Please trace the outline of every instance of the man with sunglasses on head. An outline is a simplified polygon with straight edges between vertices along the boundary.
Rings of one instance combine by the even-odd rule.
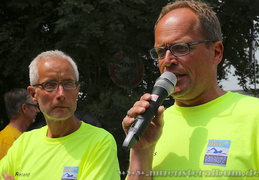
[[[34,122],[38,112],[40,112],[38,107],[36,103],[32,101],[32,100],[27,90],[22,88],[14,88],[4,94],[4,100],[7,116],[8,117],[10,122],[8,124],[0,133],[0,159],[2,159],[6,154],[8,150],[13,144],[16,139],[24,132],[27,130],[30,125]]]
[[[30,86],[28,86],[28,91],[33,101],[39,104],[40,109],[44,116],[47,125],[39,129],[24,133],[12,147],[7,156],[0,161],[0,171],[6,179],[11,178],[6,174],[13,175],[15,179],[46,179],[51,180],[64,179],[75,179],[79,180],[92,179],[115,180],[120,178],[118,173],[119,167],[117,156],[117,148],[116,143],[112,135],[103,129],[85,123],[78,119],[74,114],[77,107],[77,100],[80,87],[79,80],[79,74],[77,66],[71,58],[60,51],[56,50],[54,51],[47,51],[40,54],[33,60],[29,66],[30,72]]]
[[[176,1],[165,6],[162,10],[155,26],[155,39],[154,48],[150,50],[151,57],[157,62],[161,73],[168,72],[174,73],[178,79],[172,95],[175,101],[174,105],[165,110],[163,106],[159,107],[154,118],[140,140],[131,148],[128,180],[147,179],[208,179],[219,180],[234,179],[245,179],[249,178],[258,179],[259,175],[259,142],[259,110],[259,100],[256,98],[222,90],[217,83],[217,66],[222,61],[223,49],[221,29],[218,19],[213,11],[207,4],[196,1]],[[144,94],[128,112],[122,123],[125,132],[128,133],[129,129],[135,120],[136,116],[145,112],[152,97],[150,94]]]

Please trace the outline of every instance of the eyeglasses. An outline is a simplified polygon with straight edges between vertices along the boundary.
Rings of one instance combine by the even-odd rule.
[[[170,45],[172,46],[160,47],[154,47],[154,48],[150,50],[150,54],[152,59],[157,60],[164,59],[165,57],[166,51],[169,50],[174,56],[179,57],[177,56],[182,56],[186,55],[190,53],[190,46],[195,45],[206,42],[210,42],[212,40],[200,40],[202,41],[186,42],[181,43]]]
[[[47,92],[52,92],[58,89],[59,85],[62,85],[65,90],[75,90],[78,86],[79,82],[77,81],[72,80],[69,80],[61,82],[53,81],[47,81],[40,84],[37,84],[33,85],[34,87],[41,86],[43,90],[45,90]]]
[[[35,108],[39,109],[39,108],[38,104],[26,103],[25,102],[26,105],[35,107]]]

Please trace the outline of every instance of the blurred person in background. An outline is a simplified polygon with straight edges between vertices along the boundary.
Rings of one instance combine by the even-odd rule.
[[[9,123],[0,133],[0,159],[2,159],[6,154],[8,150],[13,144],[16,139],[24,132],[26,131],[31,124],[35,121],[36,115],[40,112],[38,106],[35,102],[33,102],[27,90],[22,88],[14,88],[4,94],[4,100],[6,111],[8,117],[10,122]]]

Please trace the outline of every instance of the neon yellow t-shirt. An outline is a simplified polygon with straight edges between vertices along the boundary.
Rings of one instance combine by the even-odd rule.
[[[259,113],[259,99],[253,97],[241,95],[237,93],[227,92],[226,94],[206,104],[194,107],[181,107],[174,105],[167,109],[164,114],[164,124],[163,133],[156,146],[153,163],[153,172],[150,172],[154,175],[153,180],[180,179],[199,179],[222,180],[259,179]]]
[[[23,133],[21,132],[15,128],[9,125],[7,125],[0,133],[0,159],[2,159],[6,154],[8,150],[12,145],[17,138]]]
[[[83,180],[91,180],[95,179],[114,180],[120,179],[118,172],[119,170],[119,166],[117,156],[117,148],[116,143],[112,135],[103,129],[82,122],[82,124],[76,132],[61,138],[46,138],[47,126],[39,129],[24,133],[12,146],[5,157],[0,162],[0,173],[4,172],[11,174],[13,174],[16,180],[68,180],[72,179]],[[0,174],[0,178],[4,178]]]

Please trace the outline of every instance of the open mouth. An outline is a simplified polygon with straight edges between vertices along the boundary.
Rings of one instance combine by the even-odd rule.
[[[179,74],[176,75],[177,79],[178,79],[186,75],[182,74],[182,75]]]

